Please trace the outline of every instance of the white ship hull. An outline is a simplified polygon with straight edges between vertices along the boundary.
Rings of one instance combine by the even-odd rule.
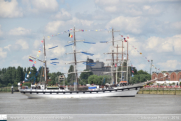
[[[93,91],[78,92],[65,92],[65,94],[63,90],[63,92],[52,90],[45,90],[47,91],[40,90],[28,91],[29,90],[24,91],[26,90],[21,90],[21,93],[27,96],[29,97],[27,98],[86,98],[103,97],[134,97],[137,93],[139,91],[139,87],[136,91],[136,89],[116,90],[115,90]]]

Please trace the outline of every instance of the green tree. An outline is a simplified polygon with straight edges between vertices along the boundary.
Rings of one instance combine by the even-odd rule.
[[[16,71],[16,82],[20,82],[24,80],[23,77],[23,70],[19,65]]]
[[[100,76],[94,75],[90,75],[88,79],[88,83],[91,84],[101,85],[105,85],[105,83],[110,83],[111,81],[111,77],[107,75]],[[104,80],[105,80],[105,81],[104,82]]]
[[[75,73],[71,73],[73,74],[68,74],[67,81],[69,84],[73,85],[73,83],[75,80]],[[74,72],[74,66],[72,65],[70,65],[68,72]]]
[[[80,75],[80,82],[78,82],[82,85],[84,85],[88,83],[88,77],[91,75],[93,75],[93,72],[82,72]],[[89,71],[85,69],[84,71]]]
[[[146,81],[151,79],[151,75],[145,71],[141,70],[137,71],[136,75],[135,73],[133,78],[132,76],[131,79],[130,83],[134,84],[135,83],[146,82]]]

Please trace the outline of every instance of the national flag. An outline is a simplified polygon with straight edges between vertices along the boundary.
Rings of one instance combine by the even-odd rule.
[[[84,32],[84,30],[81,31]]]
[[[38,52],[40,53],[42,51],[39,50]]]
[[[29,73],[30,74],[31,74],[30,70]]]
[[[148,62],[150,62],[149,59]]]
[[[33,63],[33,68],[35,66]]]
[[[117,64],[115,64],[115,67],[117,67]]]
[[[40,41],[43,43],[43,40]]]
[[[123,35],[120,36],[123,37]]]
[[[134,73],[134,71],[131,72]]]
[[[69,37],[72,38],[73,36],[73,34],[72,36],[69,32]]]
[[[34,64],[36,64],[36,61],[34,61]]]
[[[72,28],[69,29],[72,30]]]
[[[128,39],[129,39],[128,35],[127,38]]]
[[[127,42],[126,38],[124,38],[124,42]]]
[[[33,61],[30,57],[29,60],[30,62],[34,62]]]

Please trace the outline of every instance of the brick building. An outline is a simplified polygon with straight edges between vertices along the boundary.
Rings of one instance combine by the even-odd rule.
[[[178,84],[176,83],[180,84],[181,80],[181,70],[177,70],[173,71],[163,71],[169,76],[162,78],[160,77],[163,77],[163,73],[157,73],[153,72],[152,75],[152,79],[151,77],[152,80],[157,78],[156,82],[154,83],[164,84],[162,83],[170,84],[168,83],[172,84],[173,83]]]

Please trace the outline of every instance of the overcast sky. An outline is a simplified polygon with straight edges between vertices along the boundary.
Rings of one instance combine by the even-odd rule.
[[[99,30],[97,31],[76,32],[76,40],[83,40],[97,43],[94,45],[86,44],[81,42],[77,43],[77,51],[86,51],[94,54],[94,56],[88,56],[94,60],[98,59],[107,63],[106,59],[110,59],[112,55],[106,55],[102,54],[111,51],[111,44],[103,44],[99,41],[111,41],[113,35],[107,31],[98,31],[101,29],[108,29],[112,27],[116,30],[120,30],[120,32],[114,32],[115,40],[122,39],[121,34],[125,37],[129,36],[129,55],[130,63],[139,70],[142,69],[149,72],[150,66],[149,60],[153,60],[154,69],[151,70],[156,71],[155,67],[161,70],[172,71],[177,69],[181,70],[181,0],[66,0],[0,0],[0,68],[5,68],[11,66],[16,66],[28,67],[33,65],[33,62],[29,62],[29,55],[36,57],[39,55],[38,59],[43,59],[42,46],[41,41],[45,36],[47,57],[47,64],[50,69],[50,72],[67,72],[70,65],[65,65],[65,62],[69,62],[73,60],[73,56],[64,54],[72,51],[72,47],[63,47],[74,38],[68,38],[68,33],[61,33],[75,27],[76,29],[91,30]],[[79,54],[77,56],[77,60],[87,60],[87,55]],[[55,65],[50,64],[52,58],[58,58],[59,64]],[[77,70],[81,71],[85,69],[85,65],[80,63]],[[43,64],[37,61],[35,65],[37,68]],[[52,49],[48,49],[48,48],[58,46],[59,47]],[[51,37],[59,33],[61,35]],[[124,46],[126,47],[127,42],[124,42]],[[115,44],[121,45],[121,42]],[[37,53],[40,49],[41,53]]]

